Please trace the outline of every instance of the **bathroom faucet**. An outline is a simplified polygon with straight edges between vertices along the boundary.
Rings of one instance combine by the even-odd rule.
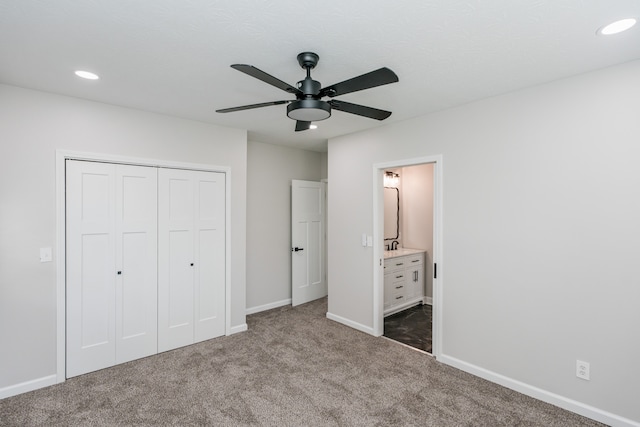
[[[398,246],[399,242],[395,240],[393,241],[392,241],[390,246],[390,250],[397,250],[398,248]]]

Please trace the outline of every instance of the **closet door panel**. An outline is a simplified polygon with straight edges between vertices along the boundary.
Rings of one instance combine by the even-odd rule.
[[[113,206],[115,198],[114,189],[115,166],[111,165],[67,160],[66,164],[67,256],[66,320],[67,326],[67,378],[113,365],[115,361],[115,279],[116,275],[115,258],[115,236]]]
[[[116,363],[121,363],[157,353],[157,168],[119,165],[116,171],[117,200],[116,205],[117,267],[121,274],[117,274],[116,287]]]
[[[194,339],[194,291],[193,287],[194,275],[194,201],[194,190],[192,172],[172,169],[160,169],[158,173],[159,179],[158,206],[159,230],[158,273],[158,351],[164,351],[193,343]]]
[[[169,258],[168,263],[169,269],[168,292],[169,328],[175,330],[182,328],[192,329],[193,315],[193,301],[194,297],[193,288],[193,258],[192,254],[193,234],[191,230],[174,230],[169,233]],[[192,339],[190,332],[187,338]]]
[[[195,224],[196,236],[195,241],[196,259],[195,302],[195,341],[197,342],[224,335],[225,331],[225,282],[226,278],[225,265],[225,173],[198,172],[194,174],[196,189]]]

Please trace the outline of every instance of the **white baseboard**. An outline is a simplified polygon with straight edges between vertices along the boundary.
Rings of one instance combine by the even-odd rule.
[[[38,389],[53,385],[57,383],[57,376],[55,374],[25,382],[2,388],[0,388],[0,399],[6,398]]]
[[[246,309],[246,315],[254,314],[260,312],[289,305],[293,302],[290,298],[284,300],[258,306],[249,308]]]
[[[243,332],[248,330],[248,327],[246,323],[243,324],[231,327],[228,335],[232,335],[238,333]]]
[[[556,394],[516,380],[446,355],[442,355],[436,359],[441,362],[495,383],[542,401],[549,403],[567,410],[614,427],[640,427],[640,423],[636,421],[626,418]]]
[[[372,335],[374,335],[373,327],[369,327],[353,321],[337,315],[327,312],[326,317],[329,319],[345,325],[365,333]]]
[[[433,298],[431,297],[424,297],[423,302],[425,304],[429,305],[433,305]]]
[[[405,310],[406,309],[417,305],[418,304],[424,304],[424,300],[423,297],[419,297],[408,301],[402,304],[385,311],[384,312],[384,317],[386,317],[400,312]]]

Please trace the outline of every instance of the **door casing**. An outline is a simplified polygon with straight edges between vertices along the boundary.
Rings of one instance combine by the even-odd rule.
[[[434,241],[433,248],[433,263],[437,265],[437,277],[433,279],[433,356],[437,358],[442,355],[443,305],[443,268],[442,243],[443,232],[442,228],[443,196],[443,155],[438,155],[412,158],[381,163],[377,163],[373,165],[373,301],[373,331],[375,336],[381,336],[384,331],[384,261],[383,252],[384,230],[384,208],[383,175],[385,169],[419,165],[429,163],[434,165],[434,214],[433,237]]]
[[[326,182],[299,180],[292,180],[291,195],[291,237],[292,241],[291,264],[291,293],[293,306],[327,296],[326,251]],[[306,239],[302,238],[300,231],[297,227],[302,219],[308,219],[313,218],[313,223],[319,223],[319,234],[315,240],[308,235]],[[300,195],[306,189],[311,189],[312,193],[318,191],[318,211],[312,213],[308,211],[308,204],[304,203],[306,199]],[[308,240],[304,243],[306,247],[314,240],[317,244],[313,247],[307,247],[301,251],[296,251],[297,245],[303,244],[303,240]],[[312,284],[309,270],[317,270],[319,277],[316,282]],[[304,271],[305,285],[304,289],[298,286],[300,277],[301,269]],[[306,220],[302,222],[307,225],[306,231],[310,231]],[[315,255],[315,261],[311,258],[311,254]],[[309,268],[313,264],[316,268]]]

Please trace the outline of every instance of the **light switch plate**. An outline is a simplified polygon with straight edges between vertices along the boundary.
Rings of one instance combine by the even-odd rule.
[[[40,248],[40,262],[44,263],[45,262],[51,262],[52,260],[52,248],[48,247],[44,247],[46,248]]]
[[[361,243],[363,247],[366,247],[367,245],[367,237],[366,233],[364,233],[362,234]]]
[[[367,236],[367,245],[368,247],[372,247],[373,245],[373,237],[371,236]]]

